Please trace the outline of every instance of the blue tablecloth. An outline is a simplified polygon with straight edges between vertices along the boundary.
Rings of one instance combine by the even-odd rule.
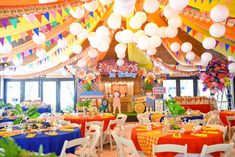
[[[39,113],[42,113],[40,114],[45,113],[51,113],[51,107],[49,106],[45,108],[39,108],[37,109]],[[22,107],[23,111],[25,111],[29,108],[26,107]]]
[[[0,120],[0,123],[6,122],[10,122],[16,120],[14,119],[4,118]]]
[[[203,115],[199,115],[197,116],[191,116],[187,117],[187,116],[183,118],[187,123],[189,120],[203,119]]]
[[[59,135],[54,136],[50,136],[46,134],[42,133],[43,134],[38,134],[33,138],[26,138],[26,135],[24,134],[19,135],[15,136],[12,137],[21,148],[31,151],[38,152],[40,145],[43,145],[43,153],[48,154],[46,153],[51,153],[53,152],[57,154],[55,155],[60,155],[63,145],[65,140],[71,140],[82,137],[81,136],[79,127],[72,132],[62,132],[58,131]],[[74,153],[74,149],[70,149],[66,152]]]

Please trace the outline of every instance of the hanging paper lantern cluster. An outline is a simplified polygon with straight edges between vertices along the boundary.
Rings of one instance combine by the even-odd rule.
[[[155,12],[159,9],[159,4],[158,0],[145,0],[143,6],[143,7],[146,12],[151,14]]]
[[[230,86],[231,82],[230,81],[230,76],[228,66],[228,61],[224,59],[220,59],[214,58],[215,59],[211,60],[206,68],[206,71],[201,73],[200,78],[203,82],[204,88],[203,86],[203,91],[206,91],[208,88],[213,95],[219,91],[223,92],[225,88],[225,87]]]
[[[207,52],[205,52],[201,55],[201,59],[200,64],[203,66],[207,66],[210,61],[211,61],[213,57],[211,53]]]
[[[136,0],[115,0],[115,3],[113,9],[114,12],[124,17],[127,17],[131,16],[134,11],[135,7]]]
[[[84,5],[84,7],[87,11],[92,12],[98,9],[99,5],[99,2],[96,0],[92,0],[94,1],[86,2]]]
[[[77,45],[72,45],[72,52],[76,54],[80,54],[81,53],[83,48],[82,47],[80,44],[75,44]]]
[[[212,37],[208,37],[204,39],[202,43],[203,47],[206,49],[211,49],[215,48],[216,44],[216,40]]]
[[[177,42],[173,42],[172,44],[171,42],[170,49],[170,50],[174,52],[178,52],[179,51],[181,47],[179,43]]]
[[[147,16],[145,12],[143,12],[139,11],[138,13],[137,11],[133,17],[132,16],[129,22],[130,27],[133,29],[137,29],[141,28],[141,27],[147,20]]]
[[[169,0],[169,4],[174,10],[179,11],[183,10],[189,3],[189,0],[180,0],[180,2],[177,0]]]
[[[184,42],[181,46],[181,48],[182,52],[187,53],[191,51],[192,51],[192,44],[189,42]]]
[[[111,29],[117,29],[121,27],[121,22],[122,18],[121,15],[115,13],[111,13],[107,21],[108,27]]]
[[[45,34],[44,34],[40,32],[37,34],[35,33],[32,37],[32,39],[34,42],[35,43],[38,45],[42,45],[44,42],[45,44],[46,38]]]

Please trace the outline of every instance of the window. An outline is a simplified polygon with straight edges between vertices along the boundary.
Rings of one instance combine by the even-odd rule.
[[[60,106],[61,110],[65,112],[69,112],[74,110],[74,81],[61,81],[60,88]]]
[[[171,97],[175,97],[176,95],[176,80],[164,80],[163,83],[163,87],[167,88],[166,89],[166,94],[164,94],[164,99],[168,98],[170,94]]]
[[[16,104],[20,103],[21,91],[21,86],[20,82],[7,82],[6,89],[7,87],[6,91],[7,89],[7,99],[6,101],[7,103]]]
[[[197,82],[198,84],[198,96],[203,96],[210,97],[210,92],[208,88],[206,91],[203,91],[203,87],[204,87],[203,83],[204,82],[199,79]]]
[[[184,80],[180,80],[180,95],[183,96],[194,96],[194,93],[193,90],[194,92],[193,88],[194,90],[193,85],[193,80],[191,79],[186,79]]]
[[[25,82],[25,100],[34,100],[39,99],[38,96],[39,98],[38,89],[38,82],[36,81],[27,81],[29,82]]]
[[[51,105],[52,112],[56,112],[56,102],[57,104],[56,97],[56,81],[44,81],[43,84],[43,102],[47,104]]]

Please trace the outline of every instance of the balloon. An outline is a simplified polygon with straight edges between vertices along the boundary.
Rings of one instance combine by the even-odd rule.
[[[143,24],[144,23],[147,21],[147,16],[145,12],[139,11],[135,13],[134,18],[135,18],[140,22]]]
[[[72,48],[73,53],[77,54],[81,53],[83,48],[82,47],[80,44],[76,44],[78,45],[73,45]]]
[[[102,5],[107,5],[111,4],[113,0],[99,0]]]
[[[41,44],[45,43],[46,39],[46,36],[42,33],[40,31],[38,35],[36,34],[35,33],[32,37],[32,39],[34,42],[35,43],[38,45],[43,45]]]
[[[100,37],[107,36],[109,36],[109,29],[105,26],[101,26],[97,28],[96,31],[96,35]]]
[[[174,28],[177,28],[181,26],[182,22],[181,17],[178,15],[177,15],[173,17],[168,19],[168,25]]]
[[[159,9],[159,4],[158,0],[145,0],[143,6],[143,7],[146,12],[151,14],[155,12]]]
[[[229,14],[229,8],[228,10],[227,6],[223,5],[217,5],[213,7],[210,12],[210,18],[215,22],[222,22],[228,18]]]
[[[228,66],[229,72],[231,73],[235,73],[235,63],[230,63]]]
[[[213,56],[212,57],[211,53],[207,52],[204,52],[201,56],[201,60],[208,62],[210,62],[212,60]]]
[[[212,37],[208,37],[204,39],[202,43],[203,47],[206,49],[211,49],[215,48],[216,44],[216,40]]]
[[[225,34],[226,30],[225,26],[219,23],[215,23],[211,25],[209,29],[210,35],[214,37],[221,37]]]
[[[88,56],[91,58],[95,58],[98,54],[98,53],[95,49],[92,49],[88,50]]]
[[[150,46],[154,48],[159,47],[161,44],[161,38],[159,36],[155,35],[151,37],[150,38]]]
[[[117,62],[118,67],[119,66],[123,66],[125,62],[124,61],[123,59],[118,59]]]
[[[182,10],[188,5],[189,1],[190,0],[180,0],[180,3],[179,0],[169,0],[169,5],[174,9],[178,11],[181,11]]]
[[[11,52],[12,50],[12,46],[9,42],[5,41],[3,45],[0,43],[0,52],[4,54],[7,54]]]
[[[40,49],[42,48],[36,50],[36,55],[38,58],[42,58],[46,56],[46,50],[44,49]]]
[[[132,31],[127,29],[122,31],[120,36],[121,42],[125,43],[129,43],[132,42],[133,36],[134,35]]]
[[[86,61],[84,59],[80,59],[77,63],[78,67],[82,68],[86,66]]]
[[[75,8],[75,11],[74,9],[70,9],[70,12],[71,16],[77,19],[79,19],[83,17],[85,13],[85,9],[82,7],[79,6]]]
[[[170,5],[166,5],[164,9],[163,10],[163,15],[167,18],[172,18],[177,15],[178,15],[178,12],[171,7]]]
[[[192,44],[188,42],[184,42],[181,46],[181,50],[186,53],[191,51],[192,49]]]
[[[141,35],[138,39],[137,43],[137,47],[142,50],[147,50],[150,46],[150,38],[144,35],[142,37]]]
[[[171,42],[170,49],[170,50],[174,52],[178,52],[180,49],[180,44],[177,42],[173,42],[172,44]]]
[[[141,19],[138,19],[138,18],[134,16],[130,19],[129,24],[132,29],[137,29],[141,28],[142,24]]]
[[[83,28],[82,28],[81,24],[77,23],[72,23],[70,26],[70,33],[73,35],[77,35],[81,32]]]
[[[118,31],[115,35],[115,39],[117,42],[121,42],[121,31]]]
[[[124,53],[118,53],[117,56],[120,60],[121,59],[125,58],[126,54]]]
[[[177,33],[178,35],[178,30],[179,29],[169,26],[165,28],[167,29],[165,31],[168,38],[172,38],[176,37]]]
[[[23,59],[20,57],[19,59],[18,57],[13,59],[13,63],[15,66],[19,66],[19,65],[23,64]]]
[[[165,38],[166,36],[166,27],[161,27],[158,29],[158,33],[157,33],[161,38]]]
[[[60,38],[57,42],[58,47],[61,48],[66,48],[68,45],[68,40],[65,38],[61,39]]]
[[[134,33],[133,40],[133,42],[137,43],[139,37],[143,35],[146,35],[144,31],[142,30],[138,30],[138,31]]]
[[[98,10],[99,4],[97,0],[93,0],[93,1],[85,3],[84,6],[84,7],[86,10],[92,12],[90,11],[95,11],[97,8]]]
[[[157,35],[158,31],[158,26],[154,23],[148,23],[147,25],[146,23],[144,30],[146,34],[146,35],[150,36]]]
[[[156,48],[151,47],[147,49],[147,55],[151,56],[156,54],[157,50],[156,52]]]
[[[69,60],[69,56],[67,54],[63,54],[60,56],[61,62],[65,62]]]
[[[188,52],[186,55],[186,59],[190,61],[194,60],[195,58],[195,53],[191,51],[192,52]]]
[[[112,29],[117,29],[121,27],[121,16],[118,14],[112,13],[109,17],[107,21],[108,27]]]
[[[126,44],[120,43],[116,45],[115,48],[115,52],[118,54],[122,54],[126,52],[127,46]]]

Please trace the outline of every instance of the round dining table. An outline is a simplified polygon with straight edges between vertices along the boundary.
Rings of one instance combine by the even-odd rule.
[[[139,126],[132,129],[131,138],[137,150],[142,151],[148,156],[152,156],[152,145],[163,144],[176,144],[183,145],[187,144],[188,146],[188,152],[191,153],[200,153],[204,144],[209,145],[218,144],[223,143],[223,133],[213,128],[203,131],[199,133],[192,133],[192,131],[186,131],[178,136],[174,136],[174,133],[170,131],[162,131],[163,126],[152,126],[152,130],[147,130],[147,126]],[[175,153],[171,153],[167,152],[168,153],[159,153],[158,152],[157,157],[172,157],[176,154]],[[216,156],[214,157],[219,157],[219,153],[216,153],[212,155]]]
[[[26,134],[21,134],[13,136],[10,138],[14,139],[17,144],[23,149],[31,151],[38,152],[41,144],[43,147],[43,152],[44,154],[51,153],[55,153],[58,157],[60,154],[65,140],[72,140],[81,137],[79,128],[75,128],[71,131],[66,132],[64,131],[56,131],[57,133],[57,135],[51,135],[43,133],[37,133],[36,136],[29,138],[28,138]],[[74,153],[74,148],[67,150],[66,152]],[[1,136],[0,138],[1,140]]]
[[[75,116],[69,115],[71,116],[66,116],[65,115],[64,120],[70,121],[72,123],[80,124],[81,126],[81,136],[84,137],[85,135],[85,123],[87,122],[98,121],[102,121],[104,122],[103,131],[107,131],[106,130],[109,124],[110,119],[111,120],[113,120],[117,117],[113,116],[101,116],[87,117],[79,116]]]
[[[223,125],[226,126],[228,125],[228,122],[226,117],[229,116],[235,116],[235,112],[233,111],[221,111],[219,115],[220,117],[220,119]],[[235,121],[231,121],[231,125],[234,126],[235,125]]]

